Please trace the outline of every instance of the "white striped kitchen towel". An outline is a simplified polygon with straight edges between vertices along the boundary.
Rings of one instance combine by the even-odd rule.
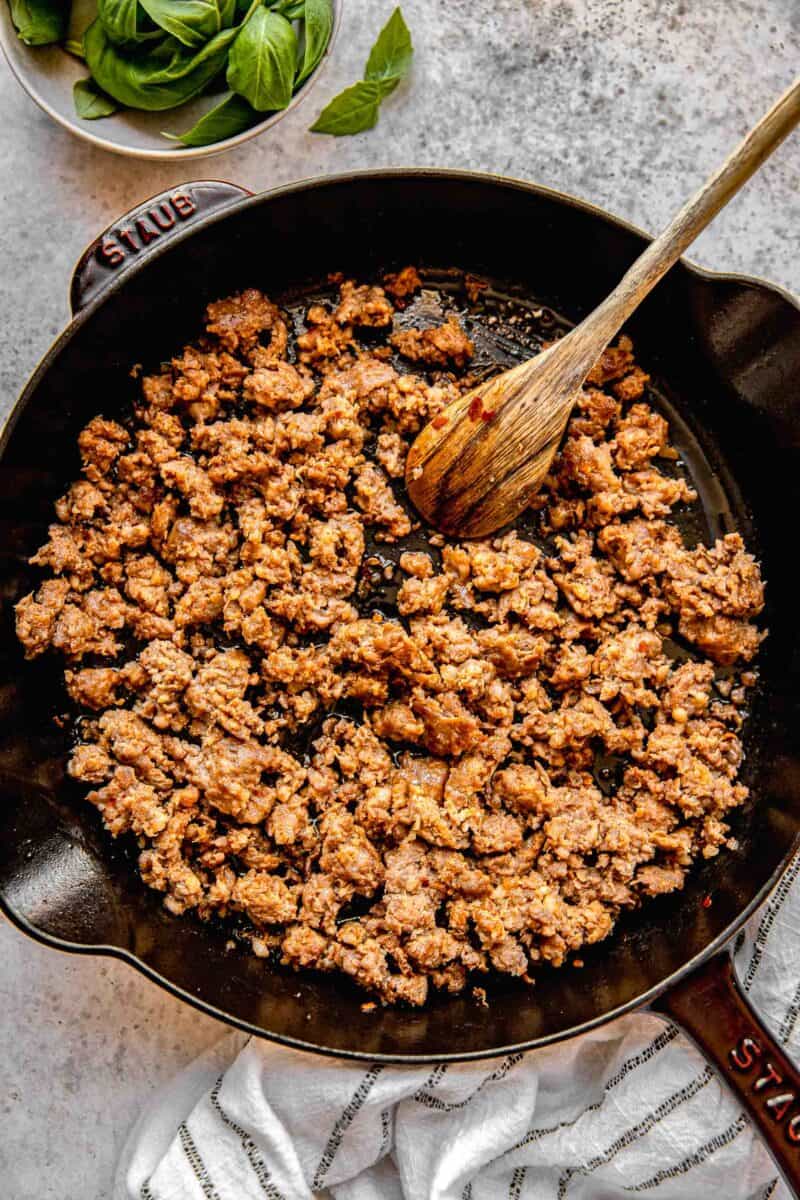
[[[319,1058],[232,1033],[161,1092],[133,1129],[117,1172],[114,1200],[372,1200],[621,1200],[638,1196],[668,1200],[789,1200],[789,1192],[738,1104],[682,1032],[656,1015],[632,1014],[579,1039],[527,1054],[463,1065],[399,1068]],[[736,964],[743,987],[791,1055],[800,1056],[800,856],[738,942]]]

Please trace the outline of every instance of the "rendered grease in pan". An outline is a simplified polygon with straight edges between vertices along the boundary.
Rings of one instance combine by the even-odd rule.
[[[517,527],[492,540],[457,545],[420,527],[401,486],[407,449],[420,427],[486,372],[525,356],[564,328],[556,315],[499,297],[468,276],[454,292],[425,284],[411,267],[377,285],[342,282],[304,312],[282,310],[255,289],[209,305],[205,334],[141,384],[141,396],[125,422],[96,416],[79,437],[84,473],[59,502],[49,540],[34,558],[46,577],[17,607],[17,631],[29,657],[53,650],[63,655],[77,729],[69,773],[84,782],[110,833],[138,839],[140,873],[173,913],[224,918],[262,954],[300,968],[344,972],[385,1002],[424,1003],[431,986],[458,993],[494,970],[531,980],[541,962],[560,966],[571,952],[607,936],[620,912],[681,886],[694,861],[731,845],[725,814],[743,803],[740,733],[761,635],[753,621],[764,605],[759,568],[736,534],[709,538],[695,492],[627,338],[606,352],[590,376],[546,485]]]

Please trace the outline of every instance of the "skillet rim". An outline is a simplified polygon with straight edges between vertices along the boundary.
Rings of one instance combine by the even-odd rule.
[[[0,911],[24,934],[44,945],[62,952],[117,959],[127,963],[171,995],[209,1016],[245,1032],[291,1048],[328,1057],[386,1064],[416,1065],[443,1062],[481,1061],[540,1048],[583,1035],[628,1013],[651,1006],[655,1000],[723,949],[772,892],[800,845],[799,831],[784,857],[735,918],[706,947],[648,990],[620,1005],[568,1029],[492,1049],[438,1054],[372,1053],[360,1050],[330,1048],[263,1028],[224,1011],[184,989],[146,963],[130,949],[105,943],[93,944],[67,941],[37,927],[15,910],[0,890]],[[235,200],[223,208],[198,219],[155,247],[146,255],[129,263],[92,301],[71,318],[41,358],[8,414],[0,439],[1,460],[17,420],[60,353],[102,304],[171,248],[240,211],[281,196],[364,179],[390,180],[415,178],[472,181],[536,195],[576,209],[649,243],[653,237],[636,225],[570,193],[514,177],[472,170],[423,167],[391,167],[374,170],[366,169],[299,180]],[[683,257],[676,266],[705,283],[730,282],[771,292],[800,313],[800,298],[786,288],[756,276],[706,269]]]

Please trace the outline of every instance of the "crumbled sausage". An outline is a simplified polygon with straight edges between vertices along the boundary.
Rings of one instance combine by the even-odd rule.
[[[378,468],[368,462],[359,470],[354,489],[356,502],[368,521],[381,529],[384,540],[394,541],[408,534],[411,528],[411,521],[407,512],[396,500],[387,481]]]
[[[383,280],[384,291],[389,294],[395,302],[404,302],[422,288],[422,281],[416,269],[412,266],[407,266],[398,272],[389,274]]]
[[[351,281],[345,280],[340,287],[340,300],[334,314],[335,320],[343,326],[373,327],[380,328],[391,325],[394,310],[382,287],[366,285],[357,286]]]
[[[296,408],[303,404],[313,392],[313,384],[307,375],[301,374],[299,370],[288,363],[277,360],[257,368],[252,374],[245,377],[243,383],[243,393],[246,400],[259,407],[275,412]]]
[[[450,317],[443,325],[421,330],[413,329],[400,331],[391,337],[392,345],[405,357],[414,362],[419,362],[429,366],[446,366],[451,364],[462,369],[474,355],[475,347],[455,317]]]
[[[764,590],[758,565],[736,533],[689,549],[672,517],[674,506],[693,502],[694,492],[674,461],[667,420],[646,401],[647,380],[626,337],[603,353],[579,398],[562,447],[521,531],[465,544],[424,537],[401,485],[410,437],[471,385],[463,374],[475,347],[453,315],[436,328],[392,332],[394,314],[422,285],[410,266],[375,285],[342,280],[337,302],[309,308],[305,331],[292,338],[280,309],[254,288],[208,305],[205,335],[143,380],[128,426],[96,416],[79,436],[83,475],[60,498],[47,540],[31,561],[45,577],[16,605],[17,633],[29,659],[54,648],[64,656],[66,692],[81,723],[68,767],[111,832],[138,840],[140,874],[173,914],[237,919],[257,954],[303,969],[343,972],[387,1003],[424,1004],[430,986],[457,993],[489,969],[525,978],[610,933],[619,912],[682,886],[692,862],[729,844],[727,814],[745,800],[740,733],[754,670],[737,671],[759,651]],[[391,350],[434,371],[399,374]],[[355,335],[366,327],[369,350]]]

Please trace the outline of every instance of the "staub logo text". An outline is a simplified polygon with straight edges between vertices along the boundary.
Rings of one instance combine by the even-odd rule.
[[[119,267],[130,255],[135,254],[173,228],[179,222],[185,221],[195,214],[197,207],[195,199],[185,191],[178,191],[131,216],[127,225],[111,230],[101,238],[96,251],[98,262],[107,267]]]
[[[729,1061],[732,1069],[741,1074],[756,1073],[751,1090],[761,1097],[765,1110],[774,1122],[783,1126],[787,1139],[794,1144],[800,1143],[800,1097],[795,1090],[787,1088],[785,1078],[772,1062],[765,1058],[761,1045],[755,1037],[744,1035],[729,1053]]]

